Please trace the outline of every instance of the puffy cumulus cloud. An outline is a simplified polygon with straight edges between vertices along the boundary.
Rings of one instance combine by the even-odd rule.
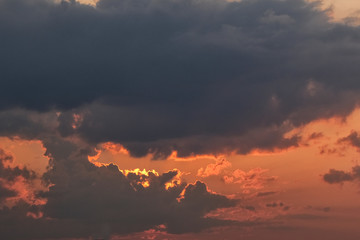
[[[326,182],[332,184],[341,184],[345,182],[349,182],[356,181],[360,180],[360,166],[354,166],[350,172],[348,172],[340,170],[330,169],[328,173],[324,174],[323,179]]]
[[[205,178],[213,176],[218,176],[224,183],[229,184],[238,184],[244,189],[243,193],[250,193],[251,190],[258,190],[264,188],[264,186],[276,180],[277,180],[277,176],[270,176],[266,174],[269,170],[268,169],[256,168],[246,171],[239,169],[231,169],[232,164],[224,158],[219,158],[215,160],[215,163],[210,163],[204,168],[200,168],[197,173],[197,176],[200,177]],[[255,196],[261,197],[271,195],[277,193],[269,191],[267,192],[258,192]]]
[[[284,133],[292,128],[316,119],[348,114],[359,102],[359,68],[356,64],[359,60],[359,28],[330,21],[327,11],[320,10],[318,1],[310,2],[303,0],[245,0],[237,2],[214,0],[187,1],[173,0],[162,1],[152,0],[100,0],[94,7],[74,1],[29,0],[0,0],[0,31],[3,35],[0,48],[0,59],[2,86],[0,90],[0,109],[19,107],[37,111],[47,111],[54,108],[64,112],[59,119],[59,130],[63,136],[76,135],[91,143],[116,142],[126,147],[133,156],[143,156],[150,153],[156,158],[166,158],[175,150],[181,157],[194,154],[231,152],[246,153],[257,148],[268,150],[280,149],[298,145],[299,136],[284,137]]]
[[[0,210],[0,222],[5,224],[0,226],[0,239],[29,239],[69,237],[93,237],[108,238],[113,234],[125,234],[144,231],[161,225],[165,226],[167,232],[174,233],[197,232],[210,227],[232,224],[232,222],[205,216],[210,212],[222,208],[235,207],[238,201],[209,191],[204,183],[198,181],[193,184],[187,184],[181,181],[178,170],[174,170],[161,174],[154,171],[126,170],[121,170],[114,164],[96,166],[89,162],[87,158],[89,154],[95,154],[89,145],[75,139],[65,139],[58,136],[50,136],[43,139],[43,143],[47,150],[45,154],[50,158],[50,165],[48,170],[43,176],[43,181],[48,190],[38,191],[36,197],[47,200],[40,205],[19,201],[12,207],[6,207]]]
[[[277,178],[276,176],[268,176],[264,174],[269,171],[268,169],[256,168],[255,168],[248,171],[247,172],[240,169],[237,169],[233,171],[230,175],[224,175],[223,178],[224,182],[227,183],[241,184],[243,186],[241,187],[245,189],[245,192],[247,192],[251,189],[255,189],[256,190],[264,188],[264,185],[270,182],[274,182]],[[272,192],[267,192],[263,193],[259,193],[258,192],[259,196],[264,196],[269,195],[274,193]]]
[[[215,176],[220,175],[223,171],[225,169],[231,167],[232,164],[224,158],[220,158],[222,159],[217,159],[216,162],[211,164],[207,165],[205,169],[204,168],[200,168],[198,171],[197,175],[203,177],[207,177],[215,175]]]

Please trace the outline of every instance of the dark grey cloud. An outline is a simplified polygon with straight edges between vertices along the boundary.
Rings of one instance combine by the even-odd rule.
[[[72,1],[58,4],[51,1],[0,0],[0,30],[2,34],[0,45],[1,86],[0,93],[0,109],[18,107],[36,111],[47,111],[54,108],[63,112],[60,118],[59,130],[63,136],[77,135],[92,143],[107,141],[119,142],[129,148],[133,156],[142,156],[151,153],[157,158],[166,158],[174,149],[183,156],[199,153],[217,153],[226,151],[246,153],[255,148],[271,150],[297,146],[300,136],[283,138],[284,131],[316,119],[349,114],[359,101],[359,69],[355,63],[359,61],[360,32],[357,27],[331,22],[326,12],[318,9],[319,2],[309,3],[304,0],[245,0],[240,2],[206,1],[100,0],[95,8]],[[77,129],[72,128],[72,113],[83,113],[83,120]]]
[[[5,200],[11,197],[13,197],[17,196],[17,193],[14,191],[5,187],[1,184],[0,185],[0,203],[1,203]]]
[[[119,233],[126,233],[136,231],[142,231],[163,224],[167,226],[168,231],[177,233],[193,231],[198,231],[207,226],[206,222],[211,220],[204,218],[205,214],[218,208],[235,206],[236,201],[227,199],[226,197],[208,192],[204,183],[198,182],[196,184],[174,183],[174,186],[167,189],[165,184],[172,181],[178,172],[173,171],[157,176],[151,173],[147,176],[130,173],[126,176],[114,165],[96,167],[87,161],[86,156],[78,157],[71,161],[66,158],[59,158],[55,153],[52,169],[44,175],[45,180],[54,185],[43,195],[48,201],[44,208],[45,215],[52,218],[61,219],[75,219],[81,221],[94,221],[98,223],[118,223],[121,227],[113,230]],[[179,224],[185,222],[192,222],[198,225],[188,224]],[[144,181],[149,183],[148,187],[143,186]],[[184,190],[184,197],[180,196]]]
[[[83,138],[94,144],[100,142],[113,141],[122,143],[130,152],[134,156],[142,156],[150,153],[154,155],[154,158],[166,158],[172,151],[177,150],[179,156],[188,156],[192,154],[205,154],[209,153],[220,154],[226,152],[235,151],[242,154],[248,153],[255,148],[266,150],[281,149],[285,149],[294,146],[298,146],[302,136],[295,135],[288,137],[284,137],[285,133],[293,127],[286,123],[279,126],[259,127],[255,129],[248,129],[241,134],[231,133],[216,133],[216,126],[210,127],[206,127],[207,121],[192,122],[192,118],[182,117],[182,122],[180,123],[174,111],[174,116],[169,119],[165,116],[162,116],[162,110],[142,108],[137,110],[130,108],[126,109],[112,106],[105,106],[101,104],[94,104],[87,107],[85,111],[90,111],[83,115],[83,119],[79,128],[75,129],[71,128],[73,122],[73,118],[68,116],[61,117],[59,129],[63,136],[68,136],[72,134],[78,134]],[[217,120],[219,128],[227,128],[226,123],[222,123],[220,119]],[[141,116],[145,111],[147,116]],[[73,115],[68,113],[65,115]],[[213,133],[211,129],[215,129]],[[196,124],[196,126],[190,126]]]
[[[318,139],[324,137],[324,134],[321,132],[313,132],[309,137],[308,135],[308,140],[313,140]]]
[[[352,131],[349,135],[343,138],[338,139],[338,143],[347,143],[356,148],[359,150],[360,150],[360,136],[356,131]]]
[[[61,137],[57,130],[58,124],[58,118],[56,112],[39,113],[21,109],[14,109],[1,112],[0,121],[8,124],[0,127],[0,135],[12,137],[19,136],[25,139],[40,139],[46,149],[45,155],[49,157],[50,161],[48,169],[42,177],[43,182],[49,190],[33,192],[37,199],[46,199],[46,204],[31,203],[20,200],[12,207],[1,205],[0,214],[0,239],[36,239],[86,237],[94,237],[107,238],[114,234],[126,234],[132,232],[140,232],[161,225],[165,225],[168,232],[173,233],[196,232],[215,226],[229,225],[234,222],[205,217],[207,213],[219,208],[234,207],[238,200],[231,200],[224,196],[209,192],[205,184],[200,182],[193,184],[174,182],[174,186],[166,187],[167,183],[172,182],[179,171],[170,171],[159,176],[151,173],[147,175],[130,173],[126,175],[120,171],[116,165],[97,167],[88,161],[87,156],[95,154],[94,145],[90,145],[81,139]],[[8,198],[17,196],[18,192],[8,188],[19,176],[30,182],[39,177],[33,171],[26,168],[14,167],[7,167],[6,162],[12,162],[14,158],[0,148],[0,196],[1,204]],[[144,181],[148,183],[149,187],[143,187]],[[32,216],[41,217],[36,219]]]
[[[126,234],[134,232],[139,232],[154,228],[160,225],[164,225],[167,232],[176,234],[200,231],[207,228],[232,224],[235,222],[208,217],[205,216],[214,210],[236,206],[238,201],[209,191],[204,183],[198,181],[193,184],[187,184],[175,179],[179,172],[174,170],[158,175],[151,172],[147,174],[124,173],[114,164],[98,167],[88,161],[87,156],[94,153],[87,144],[54,136],[49,136],[43,139],[44,146],[47,150],[45,154],[50,158],[50,165],[42,180],[48,189],[36,192],[37,198],[46,199],[46,203],[42,205],[32,205],[19,200],[13,208],[5,207],[0,210],[0,222],[5,224],[0,226],[0,239],[40,239],[68,237],[81,237],[85,238],[92,237],[108,238],[114,234]],[[26,169],[14,169],[16,177],[21,170],[21,175],[27,177]],[[0,169],[1,177],[11,178]],[[30,216],[43,216],[38,219],[34,219]],[[12,158],[4,154],[4,159]]]
[[[31,111],[23,109],[16,108],[3,111],[0,111],[0,136],[12,138],[17,137],[24,139],[31,140],[36,139],[40,139],[50,134],[54,134],[58,125],[58,118],[55,112],[40,113],[35,111]]]
[[[244,206],[243,208],[248,210],[251,211],[256,211],[256,208],[253,206]]]
[[[266,207],[274,208],[279,207],[283,207],[284,205],[284,203],[280,202],[279,203],[275,202],[270,203],[266,204]]]
[[[271,191],[267,191],[269,192],[259,192],[255,195],[258,197],[263,197],[273,195],[277,193],[278,192]]]
[[[143,231],[163,224],[170,233],[196,232],[214,226],[229,225],[233,222],[206,217],[213,210],[235,206],[237,201],[208,191],[204,183],[186,184],[178,182],[168,189],[166,183],[173,181],[177,172],[170,171],[159,176],[150,173],[146,175],[124,174],[114,165],[97,167],[88,162],[87,156],[94,153],[94,146],[102,142],[111,141],[122,143],[133,156],[140,157],[150,153],[155,159],[166,158],[175,149],[180,157],[194,154],[234,152],[244,154],[256,148],[264,150],[284,149],[298,146],[301,136],[283,136],[289,130],[318,118],[348,115],[359,102],[359,70],[360,28],[331,22],[326,12],[317,8],[318,2],[310,3],[304,0],[244,0],[240,2],[211,1],[100,0],[95,8],[72,1],[56,3],[50,0],[0,0],[0,80],[0,135],[42,140],[51,164],[42,179],[50,190],[37,193],[38,197],[47,198],[47,204],[38,207],[19,200],[14,207],[3,207],[0,211],[0,239],[11,239],[69,237],[82,237],[107,238],[111,235]],[[18,176],[32,178],[34,173],[24,168],[9,168],[0,165],[0,178],[10,181]],[[357,179],[358,168],[349,173],[333,170],[324,176],[325,181],[335,183]],[[15,195],[13,191],[0,184],[0,200]],[[28,217],[29,213],[39,217],[41,212],[44,216],[38,219]],[[149,187],[142,186],[145,180]]]
[[[360,166],[354,166],[351,171],[348,172],[340,170],[330,169],[328,173],[327,173],[323,176],[323,180],[328,183],[333,184],[337,184],[347,182],[351,182],[356,180],[360,180]]]

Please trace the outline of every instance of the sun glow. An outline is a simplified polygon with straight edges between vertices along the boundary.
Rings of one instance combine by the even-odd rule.
[[[173,151],[171,155],[168,158],[168,160],[181,161],[185,161],[183,162],[189,161],[193,161],[201,159],[212,159],[216,160],[223,157],[223,155],[217,156],[209,154],[207,156],[206,154],[202,155],[197,155],[186,157],[178,157],[178,153],[177,151]]]
[[[159,176],[159,173],[154,170],[147,170],[145,169],[141,170],[138,168],[131,170],[121,170],[120,168],[120,170],[125,176],[129,176],[127,175],[131,173],[138,175],[144,175],[148,177],[152,174],[156,176]]]
[[[116,154],[122,153],[123,154],[129,155],[129,151],[122,145],[117,143],[107,142],[102,144],[101,143],[101,148],[102,148]]]

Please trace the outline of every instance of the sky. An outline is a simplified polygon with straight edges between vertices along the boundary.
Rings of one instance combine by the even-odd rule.
[[[244,0],[240,1],[206,0],[0,0],[0,239],[42,240],[193,239],[303,240],[332,239],[356,240],[360,238],[360,93],[359,70],[360,52],[359,2],[355,0],[306,1],[302,0]]]

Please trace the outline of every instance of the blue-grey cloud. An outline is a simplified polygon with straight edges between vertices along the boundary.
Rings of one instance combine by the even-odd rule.
[[[316,119],[349,114],[359,101],[358,69],[360,32],[359,28],[330,21],[326,11],[320,10],[318,2],[309,3],[303,0],[265,0],[230,2],[215,0],[208,1],[100,0],[95,8],[74,1],[57,3],[49,1],[0,0],[1,55],[0,59],[2,86],[0,90],[0,108],[5,109],[20,107],[38,111],[47,111],[54,108],[63,112],[59,129],[64,136],[76,134],[93,143],[108,141],[120,142],[129,148],[133,156],[142,156],[151,152],[159,158],[165,158],[175,149],[183,156],[195,153],[232,151],[245,153],[255,148],[271,149],[297,146],[298,138],[283,138],[284,130]],[[67,113],[80,112],[85,115],[80,128],[72,129]],[[270,133],[265,139],[261,138],[260,130]]]

